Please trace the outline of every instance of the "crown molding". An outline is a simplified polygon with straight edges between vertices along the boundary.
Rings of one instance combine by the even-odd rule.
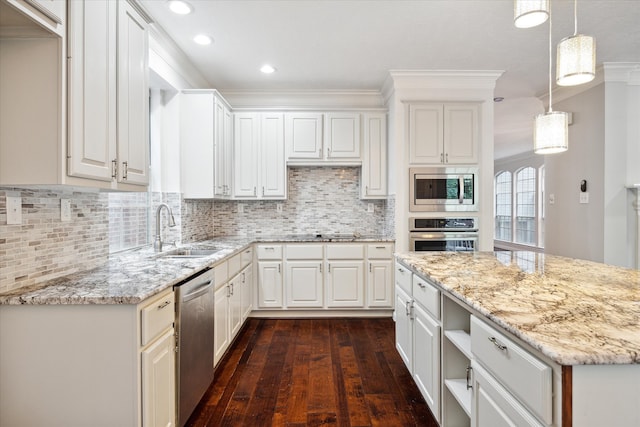
[[[328,109],[383,109],[384,105],[380,91],[374,90],[294,90],[272,91],[219,90],[223,97],[236,109],[250,108],[267,109],[294,109],[299,110]]]

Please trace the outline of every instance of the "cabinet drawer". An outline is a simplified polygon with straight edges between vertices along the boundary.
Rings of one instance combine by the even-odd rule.
[[[223,262],[219,264],[214,267],[214,277],[215,289],[217,289],[222,285],[228,281],[229,277],[228,269],[228,265],[227,261],[223,261]]]
[[[367,254],[368,258],[373,259],[388,259],[392,258],[393,252],[393,244],[371,244],[367,246]]]
[[[402,265],[396,262],[395,284],[399,286],[406,292],[410,295],[412,294],[412,275],[411,271]]]
[[[164,330],[172,326],[175,316],[175,311],[174,307],[175,301],[175,297],[173,292],[169,292],[158,298],[153,299],[150,303],[142,308],[141,313],[141,343],[143,346],[149,343]]]
[[[415,300],[419,303],[436,319],[440,319],[440,293],[438,289],[426,281],[415,275],[413,275],[412,284],[412,293]]]
[[[522,403],[545,422],[551,425],[552,419],[552,369],[492,327],[472,315],[471,320],[471,350],[475,357],[491,374]]]
[[[282,245],[258,245],[256,249],[257,251],[257,258],[261,260],[278,260],[282,259]]]
[[[238,274],[241,269],[241,259],[242,255],[241,254],[237,254],[228,259],[228,277],[231,278]]]
[[[327,244],[326,247],[327,259],[364,259],[364,246],[360,244]]]
[[[303,244],[299,245],[286,245],[286,256],[287,260],[291,260],[295,259],[300,260],[321,260],[323,257],[323,244]]]
[[[241,257],[241,261],[242,267],[243,268],[252,263],[253,259],[253,247],[250,247],[242,251]]]

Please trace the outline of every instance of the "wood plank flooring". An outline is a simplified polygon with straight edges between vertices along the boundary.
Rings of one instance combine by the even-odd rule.
[[[395,348],[394,337],[394,323],[391,318],[377,319],[252,319],[248,320],[234,344],[216,369],[214,381],[186,425],[193,427],[214,426],[286,426],[293,427],[326,425],[345,426],[407,426],[436,427],[435,421]]]

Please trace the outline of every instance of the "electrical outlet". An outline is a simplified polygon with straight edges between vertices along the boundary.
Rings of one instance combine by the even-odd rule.
[[[579,203],[582,204],[588,204],[589,202],[589,193],[587,192],[580,192],[579,199]]]
[[[60,211],[61,217],[61,221],[71,221],[71,203],[70,199],[61,199],[61,213]]]
[[[276,210],[278,213],[282,213],[283,211],[283,204],[279,203],[277,203],[276,206]]]
[[[238,204],[238,213],[244,213],[244,204]]]
[[[7,221],[7,225],[18,225],[22,223],[22,204],[21,197],[7,196],[6,199]]]
[[[367,212],[370,213],[374,213],[375,209],[375,207],[373,203],[368,203],[367,206]]]

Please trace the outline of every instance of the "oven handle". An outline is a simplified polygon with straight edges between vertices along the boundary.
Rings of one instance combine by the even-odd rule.
[[[458,179],[459,181],[458,194],[458,198],[459,204],[463,204],[464,192],[464,179],[463,175],[459,175]]]

